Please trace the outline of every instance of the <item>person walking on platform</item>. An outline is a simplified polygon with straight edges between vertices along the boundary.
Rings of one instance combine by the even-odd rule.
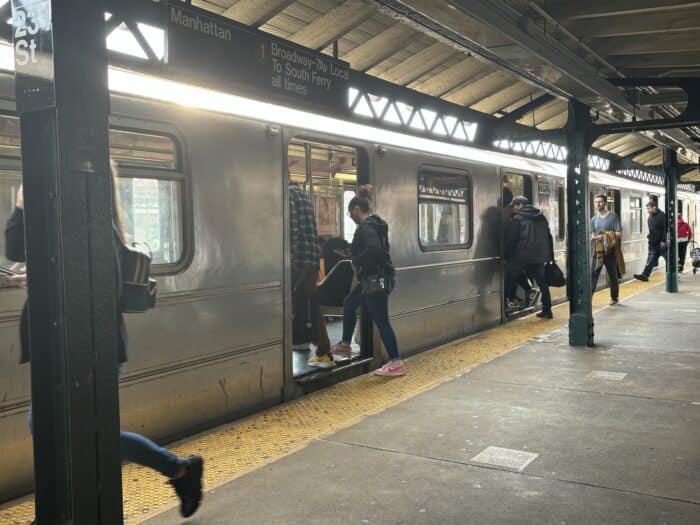
[[[692,238],[692,230],[689,224],[682,219],[681,211],[679,211],[677,215],[677,241],[679,262],[678,265],[678,272],[683,272],[684,264],[686,258],[687,248],[689,243]]]
[[[180,500],[180,512],[184,518],[193,515],[198,508],[202,497],[203,459],[197,455],[181,458],[142,435],[130,432],[120,431],[120,454],[122,459],[154,469],[168,478]],[[15,209],[6,224],[6,257],[13,262],[25,262],[23,191],[21,185],[17,196]],[[113,226],[113,240],[117,288],[120,294],[121,282],[121,251],[124,237],[118,196],[116,192],[116,173],[113,166],[112,170]],[[29,321],[29,308],[27,300],[22,310],[20,322],[20,363],[30,362]],[[117,296],[117,355],[119,366],[127,361],[127,337],[126,328]],[[18,285],[26,286],[26,273],[12,278]],[[34,429],[31,404],[27,420],[31,431]]]
[[[356,311],[361,304],[365,304],[376,325],[390,360],[374,373],[379,376],[392,377],[405,375],[405,367],[400,358],[396,336],[389,319],[388,308],[388,296],[394,285],[394,268],[391,260],[388,236],[388,224],[378,215],[371,212],[370,204],[371,186],[367,185],[358,187],[357,195],[349,202],[347,213],[358,226],[355,232],[351,246],[351,257],[359,282],[344,300],[343,325],[342,340],[333,347],[332,353],[346,357],[352,356],[350,344],[356,324]]]
[[[602,194],[595,197],[595,204],[597,212],[592,218],[590,224],[591,240],[595,241],[595,249],[593,254],[591,283],[593,293],[595,291],[599,276],[604,265],[610,282],[611,305],[618,305],[619,295],[619,276],[624,273],[624,262],[622,258],[621,243],[623,232],[620,220],[617,214],[607,209],[607,196]]]
[[[298,184],[290,179],[288,183],[289,200],[292,295],[294,317],[293,330],[294,343],[305,343],[310,340],[316,347],[316,355],[307,360],[309,366],[327,369],[334,367],[335,363],[330,353],[331,347],[324,319],[321,312],[317,288],[317,281],[320,265],[320,248],[313,205],[310,197]]]
[[[528,199],[523,196],[516,196],[512,202],[514,214],[506,235],[506,251],[507,257],[511,257],[521,265],[524,272],[535,281],[541,291],[543,308],[536,317],[551,319],[553,316],[550,290],[545,277],[545,264],[554,260],[553,241],[547,219],[541,211],[528,203]]]
[[[658,209],[656,201],[650,200],[646,205],[648,216],[648,226],[649,232],[647,236],[648,242],[648,257],[642,274],[634,274],[634,278],[643,281],[648,281],[653,269],[658,266],[659,257],[664,256],[663,250],[666,248],[666,218],[665,213]]]

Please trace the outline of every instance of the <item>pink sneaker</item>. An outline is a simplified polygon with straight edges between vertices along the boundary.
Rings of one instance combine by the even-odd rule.
[[[396,362],[389,362],[380,368],[374,371],[374,375],[385,377],[396,377],[405,375],[405,367],[402,361]]]
[[[341,341],[337,343],[333,346],[331,350],[331,354],[337,355],[346,358],[352,358],[352,350],[351,346]]]

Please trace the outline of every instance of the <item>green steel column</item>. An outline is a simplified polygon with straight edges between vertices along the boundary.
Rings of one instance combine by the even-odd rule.
[[[111,185],[108,142],[109,100],[105,30],[105,6],[102,0],[12,0],[17,109],[20,117],[23,172],[30,331],[36,517],[37,524],[110,525],[122,524],[122,507],[116,338],[117,328]]]
[[[666,237],[667,241],[666,254],[666,291],[670,293],[674,293],[678,292],[678,276],[677,269],[678,263],[677,240],[677,221],[676,217],[677,195],[677,183],[679,172],[676,152],[668,148],[664,148],[663,155],[663,164],[665,175],[665,210],[667,221],[667,232]]]
[[[575,100],[570,100],[567,128],[567,217],[568,235],[567,274],[570,315],[569,326],[569,341],[571,346],[594,346],[594,324],[592,312],[592,303],[589,246],[589,190],[587,157],[593,141],[593,126],[589,116],[589,110],[587,106]]]

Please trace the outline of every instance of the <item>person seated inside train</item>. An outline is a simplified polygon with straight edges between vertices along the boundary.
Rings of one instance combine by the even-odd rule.
[[[330,353],[330,343],[324,319],[322,315],[318,298],[317,283],[320,266],[320,250],[313,204],[309,195],[293,180],[289,179],[288,186],[289,197],[290,237],[293,322],[293,342],[294,346],[313,342],[316,347],[316,354],[307,361],[309,366],[321,368],[331,368],[336,365]]]
[[[325,269],[325,274],[328,275],[339,261],[349,258],[349,243],[344,238],[337,236],[320,237],[321,245],[321,255]]]

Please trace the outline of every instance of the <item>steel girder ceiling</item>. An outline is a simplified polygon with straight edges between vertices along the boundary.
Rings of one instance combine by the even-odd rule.
[[[331,54],[336,40],[340,58],[348,61],[354,69],[412,89],[497,116],[512,114],[518,123],[550,130],[565,125],[568,111],[562,97],[570,94],[601,110],[601,116],[609,121],[628,119],[633,112],[638,118],[677,116],[687,104],[684,92],[668,88],[625,90],[606,82],[606,77],[635,76],[700,76],[700,3],[680,0],[612,0],[590,3],[561,0],[510,0],[509,5],[493,0],[406,0],[394,3],[371,0],[193,0],[193,4],[299,43]],[[650,145],[681,144],[689,151],[700,152],[700,129],[682,129],[656,133],[616,135],[610,146],[597,142],[595,146],[652,166],[661,164],[661,148],[650,149]],[[399,4],[420,13],[435,24],[432,31],[385,7],[392,4]],[[443,27],[448,33],[439,34],[434,27]],[[460,37],[459,41],[445,37],[451,33]],[[555,100],[542,95],[555,94]]]

